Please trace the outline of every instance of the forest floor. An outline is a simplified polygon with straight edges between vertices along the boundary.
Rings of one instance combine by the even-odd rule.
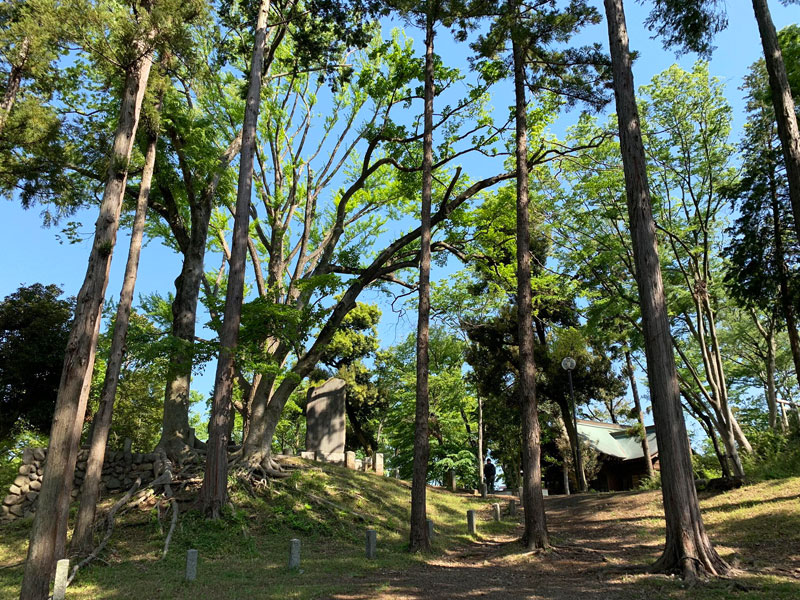
[[[508,495],[485,499],[431,488],[428,495],[429,516],[435,521],[437,533],[432,554],[420,556],[406,553],[409,484],[334,467],[307,464],[288,480],[273,483],[258,498],[234,489],[233,500],[238,508],[221,521],[209,523],[185,507],[166,560],[159,560],[165,537],[152,506],[131,511],[119,520],[111,544],[99,563],[81,571],[66,595],[69,600],[110,598],[138,600],[163,599],[211,600],[262,599],[408,600],[429,599],[644,599],[649,600],[800,599],[800,477],[763,482],[721,494],[703,496],[701,504],[706,525],[719,552],[739,569],[731,579],[711,580],[689,588],[678,578],[647,573],[647,566],[657,558],[664,537],[660,492],[634,492],[546,498],[548,525],[554,549],[540,553],[525,553],[517,542],[522,524],[507,515]],[[30,520],[0,526],[0,599],[17,598]],[[187,548],[199,549],[200,559],[197,581],[182,581]],[[302,543],[301,570],[293,572],[286,568],[289,538],[299,538]],[[370,562],[364,558],[364,531],[368,527],[378,531],[378,557]],[[478,511],[478,536],[467,536],[465,510]],[[492,522],[491,502],[503,503],[503,523]]]

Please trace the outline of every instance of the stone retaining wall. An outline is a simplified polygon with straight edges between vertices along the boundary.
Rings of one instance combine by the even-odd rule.
[[[23,454],[23,463],[16,478],[11,486],[0,507],[0,521],[8,521],[28,516],[35,511],[39,492],[47,450],[42,448],[27,448]],[[129,488],[140,475],[144,485],[154,479],[158,455],[153,453],[144,454],[132,453],[128,451],[107,451],[102,472],[101,492],[107,491],[111,492]],[[79,495],[85,474],[89,449],[83,449],[79,451],[72,491],[73,500]]]
[[[47,450],[42,448],[28,448],[23,451],[23,463],[16,478],[11,486],[0,507],[0,523],[28,516],[36,510],[36,501],[39,493]],[[107,451],[102,472],[101,493],[107,491],[112,492],[129,489],[136,479],[141,476],[143,486],[154,479],[158,464],[159,456],[154,453],[141,454],[129,452],[130,444],[126,439],[126,451]],[[354,452],[324,454],[319,452],[302,452],[301,457],[309,459],[340,464],[356,470],[384,475],[383,454],[376,454],[373,460],[370,456],[364,461],[356,460]],[[80,492],[85,474],[89,449],[81,449],[78,455],[71,498],[76,499]]]
[[[345,452],[323,453],[319,451],[302,451],[299,456],[304,459],[343,465],[350,469],[367,472],[374,472],[379,475],[384,476],[384,463],[383,454],[377,453],[372,457],[368,457],[363,460],[356,458],[356,453],[351,451]],[[284,450],[284,455],[290,456],[292,455]]]

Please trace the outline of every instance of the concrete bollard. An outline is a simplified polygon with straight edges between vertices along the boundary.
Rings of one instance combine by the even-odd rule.
[[[198,550],[194,549],[190,549],[187,551],[186,566],[186,572],[185,577],[186,581],[195,581],[197,576]]]
[[[501,520],[501,515],[500,504],[498,503],[494,503],[492,504],[493,512],[493,516],[495,521],[498,522]]]
[[[467,517],[468,533],[471,535],[476,535],[475,510],[467,510]]]
[[[434,523],[432,519],[427,519],[428,535],[429,541],[432,541],[434,539],[435,533],[434,527]]]
[[[517,502],[514,500],[509,500],[508,508],[509,512],[509,514],[512,518],[517,516]]]
[[[366,559],[372,559],[376,558],[377,542],[377,534],[376,530],[372,529],[366,529]]]
[[[487,498],[488,493],[488,489],[486,484],[481,484],[480,489],[480,493],[482,498]]]
[[[53,595],[53,600],[64,600],[65,598],[70,563],[69,559],[62,559],[57,561]]]
[[[288,566],[290,570],[295,570],[299,569],[300,565],[300,555],[301,543],[299,539],[294,538],[290,540],[289,555],[289,561]]]

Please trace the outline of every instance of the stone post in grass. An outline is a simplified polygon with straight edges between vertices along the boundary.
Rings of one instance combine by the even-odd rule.
[[[66,592],[69,570],[69,559],[62,559],[57,561],[53,595],[53,600],[64,600]]]
[[[377,541],[377,534],[376,530],[372,529],[366,529],[366,559],[376,559]]]
[[[467,510],[467,517],[468,533],[471,535],[476,535],[476,527],[475,514],[475,510]]]
[[[290,540],[289,555],[289,563],[288,565],[290,570],[298,570],[300,566],[300,555],[301,543],[299,539],[294,538]]]
[[[197,576],[198,550],[194,549],[190,549],[187,551],[186,566],[186,572],[185,577],[186,581],[195,581]]]

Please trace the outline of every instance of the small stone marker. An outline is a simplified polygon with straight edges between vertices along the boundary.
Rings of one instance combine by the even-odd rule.
[[[428,535],[429,541],[433,541],[435,534],[434,523],[432,519],[427,519]]]
[[[53,600],[64,600],[66,591],[69,569],[69,559],[62,559],[57,561],[53,596]]]
[[[450,492],[455,493],[456,491],[456,474],[454,469],[450,469],[448,472],[447,481],[448,488]]]
[[[515,500],[509,500],[508,508],[509,510],[509,514],[512,518],[517,516],[517,504]]]
[[[487,490],[487,486],[485,483],[480,485],[480,493],[482,498],[487,498],[488,488]]]
[[[299,569],[300,565],[300,553],[301,543],[299,539],[294,538],[290,540],[289,559],[289,566],[288,564],[290,570],[295,570]]]
[[[493,516],[495,521],[498,522],[501,520],[501,516],[500,505],[499,503],[494,503],[493,505],[492,503],[493,511]]]
[[[186,568],[186,573],[185,577],[186,581],[192,581],[196,580],[197,574],[198,550],[194,549],[190,549],[187,551]]]
[[[345,465],[347,469],[355,470],[356,466],[356,453],[353,451],[349,451],[345,453]]]
[[[471,535],[476,535],[475,511],[476,510],[467,510],[467,517],[468,533]]]
[[[377,539],[377,534],[376,530],[372,529],[366,529],[366,559],[373,559],[376,557]]]
[[[384,457],[382,453],[375,453],[373,460],[373,469],[376,475],[380,476],[384,476]]]
[[[520,487],[518,489],[518,496],[522,501],[523,493],[523,489],[524,488]]]

